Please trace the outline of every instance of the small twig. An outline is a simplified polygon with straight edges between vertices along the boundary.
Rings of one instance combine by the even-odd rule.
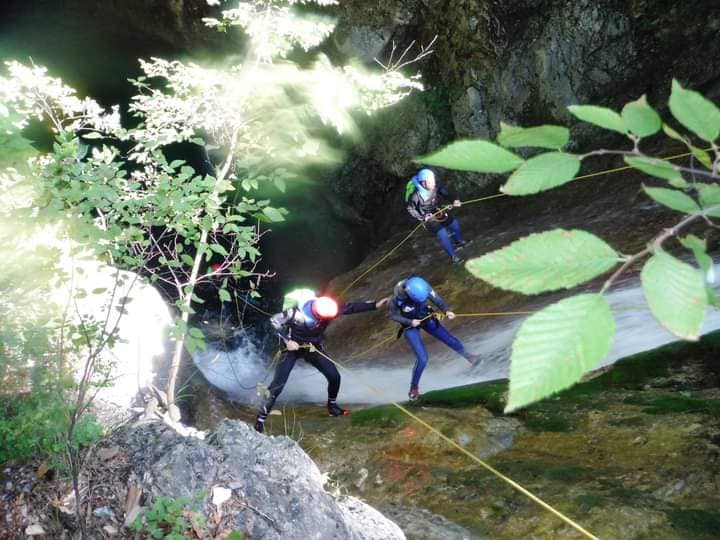
[[[239,499],[239,502],[249,509],[256,513],[268,521],[275,529],[278,533],[282,533],[282,531],[277,524],[275,520],[265,513],[259,509],[249,503],[243,499]]]
[[[404,60],[410,51],[414,46],[417,41],[414,40],[409,44],[397,60],[394,60],[394,55],[397,48],[396,44],[393,40],[393,43],[389,58],[385,64],[376,57],[373,60],[382,67],[385,71],[390,72],[398,71],[404,67],[417,62],[435,52],[432,48],[438,37],[437,33],[426,46],[420,45],[420,52],[414,57],[408,60]]]
[[[717,204],[687,216],[674,226],[665,230],[651,241],[646,248],[628,258],[608,279],[600,290],[600,294],[603,294],[617,279],[627,268],[640,259],[659,249],[666,240],[676,235],[685,227],[699,218],[706,219],[709,212],[720,209],[720,204]]]

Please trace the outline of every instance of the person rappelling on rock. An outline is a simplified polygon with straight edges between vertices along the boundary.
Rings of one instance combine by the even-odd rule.
[[[425,279],[414,275],[397,283],[390,300],[389,313],[389,318],[401,324],[404,335],[416,356],[416,360],[412,373],[410,388],[408,395],[410,400],[415,400],[420,396],[419,385],[420,379],[428,361],[428,355],[420,333],[421,329],[447,345],[468,361],[473,367],[479,364],[481,356],[477,354],[468,353],[461,341],[452,335],[441,325],[432,308],[428,305],[428,301],[432,302],[449,319],[455,319],[455,313],[450,311],[447,304]]]
[[[259,432],[263,432],[266,419],[279,395],[282,391],[297,360],[301,357],[322,373],[328,382],[328,395],[327,408],[329,415],[335,417],[346,415],[350,413],[338,405],[336,401],[340,387],[341,377],[335,365],[315,350],[322,351],[326,328],[333,320],[342,315],[348,315],[375,310],[388,303],[388,297],[375,301],[347,303],[340,306],[331,298],[327,296],[313,297],[296,306],[271,316],[270,321],[277,334],[284,343],[286,351],[278,363],[264,403],[258,411],[254,428]]]
[[[415,219],[421,222],[426,229],[437,236],[443,249],[451,258],[453,264],[459,264],[464,261],[455,253],[455,249],[460,249],[469,243],[462,239],[459,223],[449,211],[441,204],[443,200],[451,202],[453,207],[461,207],[461,202],[457,195],[449,191],[445,184],[439,181],[433,171],[428,168],[423,168],[407,183],[405,196],[407,212]]]

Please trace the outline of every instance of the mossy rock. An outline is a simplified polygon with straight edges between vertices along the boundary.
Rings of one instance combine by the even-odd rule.
[[[507,391],[508,383],[506,379],[498,380],[467,385],[440,390],[431,391],[422,395],[418,403],[425,406],[460,407],[465,407],[473,405],[482,405],[495,414],[501,414],[504,407],[504,395]]]
[[[691,538],[695,540],[706,540],[717,539],[720,534],[720,513],[688,509],[675,509],[668,512],[669,519],[673,527],[678,533],[680,538]]]
[[[406,418],[403,412],[398,408],[392,405],[383,405],[354,411],[350,418],[353,426],[375,425],[381,427],[394,427],[402,423]]]
[[[682,413],[700,413],[713,415],[715,416],[720,415],[720,400],[714,399],[695,399],[690,397],[673,395],[659,397],[652,399],[647,399],[640,396],[630,396],[624,400],[625,403],[643,406],[642,412],[656,415]]]
[[[598,474],[596,469],[569,464],[556,464],[539,461],[501,461],[494,466],[505,474],[516,480],[520,479],[525,482],[541,478],[546,478],[555,481],[569,482],[575,484],[595,478]]]

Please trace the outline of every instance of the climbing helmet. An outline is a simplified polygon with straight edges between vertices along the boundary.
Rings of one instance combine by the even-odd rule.
[[[338,308],[337,304],[333,299],[326,296],[320,296],[313,301],[311,309],[313,314],[317,319],[328,320],[335,318],[338,313]]]
[[[430,295],[431,287],[427,281],[422,278],[417,276],[413,276],[406,280],[405,287],[405,291],[409,298],[418,303],[425,302]]]

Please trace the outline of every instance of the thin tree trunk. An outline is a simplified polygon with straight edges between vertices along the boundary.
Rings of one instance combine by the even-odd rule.
[[[209,231],[203,229],[197,248],[190,277],[184,291],[178,292],[185,295],[183,303],[184,308],[181,317],[187,332],[187,327],[194,289],[207,242]],[[174,405],[177,377],[183,354],[184,349],[185,333],[177,340],[169,373],[167,388],[168,408]],[[222,182],[229,172],[232,162],[239,129],[236,129],[233,133],[229,147],[229,150],[222,168],[216,179],[216,187],[211,194],[211,198],[214,199],[218,196],[217,186]],[[176,421],[180,418],[172,418]]]

